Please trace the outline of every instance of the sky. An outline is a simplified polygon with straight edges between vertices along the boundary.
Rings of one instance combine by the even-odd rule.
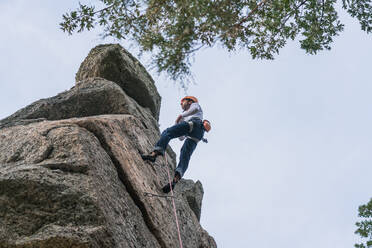
[[[247,51],[229,53],[218,47],[197,52],[192,68],[196,83],[190,85],[187,93],[198,97],[206,118],[212,122],[212,131],[207,134],[208,144],[200,143],[193,155],[185,178],[202,181],[204,191],[201,224],[215,239],[219,247],[300,248],[348,248],[360,241],[355,232],[359,205],[367,203],[372,196],[372,97],[371,61],[372,53],[372,36],[362,32],[358,23],[342,10],[340,14],[341,20],[345,25],[345,31],[335,38],[331,51],[323,51],[316,55],[306,55],[297,42],[289,42],[274,61],[252,60]],[[77,1],[17,0],[0,0],[0,34],[0,119],[5,118],[21,108],[37,100],[53,96],[72,87],[80,64],[92,48],[99,44],[117,42],[112,39],[103,40],[98,36],[99,30],[68,36],[59,29],[62,14],[77,7]],[[160,122],[161,131],[172,124],[180,111],[179,99],[186,94],[175,83],[150,70],[162,99]],[[178,156],[182,143],[175,139],[170,144]],[[128,43],[120,42],[124,47],[129,48]]]

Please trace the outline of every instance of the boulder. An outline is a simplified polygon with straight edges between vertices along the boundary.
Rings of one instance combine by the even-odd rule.
[[[162,157],[154,164],[146,163],[140,158],[140,153],[148,152],[159,137],[159,131],[153,126],[146,127],[138,116],[120,114],[122,115],[104,115],[53,121],[41,121],[24,125],[18,125],[2,129],[0,143],[0,247],[157,247],[168,248],[175,247],[178,242],[178,237],[172,204],[169,198],[153,197],[145,196],[146,192],[162,195],[161,188],[167,181],[167,168],[171,171],[176,167],[176,157],[169,147],[166,153],[168,164]],[[201,184],[182,179],[175,192],[177,213],[179,219],[182,242],[185,248],[205,248],[216,247],[216,243],[200,225],[197,214],[201,211],[192,205],[201,205],[200,200]],[[199,191],[199,195],[191,196],[193,191]]]
[[[157,90],[153,79],[139,61],[131,55],[131,54],[118,44],[106,44],[104,45],[100,45],[92,49],[81,65],[76,75],[76,82],[79,83],[83,80],[92,77],[100,77],[116,83],[131,97],[140,105],[146,108],[149,108],[156,120],[158,120],[160,111],[161,98]]]
[[[72,122],[51,122],[45,121],[23,126],[19,126],[3,129],[0,147],[0,247],[98,247],[161,247],[156,239],[143,220],[142,214],[118,177],[117,171],[110,157],[102,147],[99,140],[92,133]]]

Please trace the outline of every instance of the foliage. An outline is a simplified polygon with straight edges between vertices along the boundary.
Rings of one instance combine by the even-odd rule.
[[[365,244],[361,243],[362,244],[356,244],[355,247],[358,248],[371,248],[372,246],[372,197],[369,202],[367,204],[359,206],[359,217],[366,218],[361,221],[356,223],[356,226],[359,228],[354,232],[359,235],[363,238],[367,238],[368,239]]]
[[[70,34],[76,31],[90,30],[98,25],[103,26],[103,37],[111,36],[121,40],[126,40],[139,45],[140,52],[151,52],[154,65],[159,72],[166,71],[172,79],[181,79],[188,78],[192,59],[195,52],[202,48],[218,45],[230,51],[246,49],[250,52],[253,58],[264,59],[272,59],[286,43],[288,39],[299,38],[301,48],[311,55],[325,49],[329,50],[334,37],[342,31],[344,25],[340,23],[337,12],[335,8],[336,0],[262,0],[258,2],[254,0],[111,0],[100,0],[105,7],[99,10],[92,6],[80,4],[77,10],[72,11],[63,15],[63,21],[60,25],[62,30]],[[371,0],[343,0],[343,8],[360,21],[363,30],[368,33],[372,31],[372,13]]]

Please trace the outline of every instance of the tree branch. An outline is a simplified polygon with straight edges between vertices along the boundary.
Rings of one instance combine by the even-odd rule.
[[[262,0],[249,14],[238,23],[233,26],[240,26],[250,18],[258,9],[261,5],[265,4],[268,0]]]
[[[94,15],[98,13],[103,12],[115,6],[115,4],[113,4],[109,6],[100,10],[96,11],[92,13]]]

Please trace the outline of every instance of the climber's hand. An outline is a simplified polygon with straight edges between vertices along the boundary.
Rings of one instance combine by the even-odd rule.
[[[179,115],[176,120],[175,123],[177,124],[181,121],[182,117],[182,115]]]

